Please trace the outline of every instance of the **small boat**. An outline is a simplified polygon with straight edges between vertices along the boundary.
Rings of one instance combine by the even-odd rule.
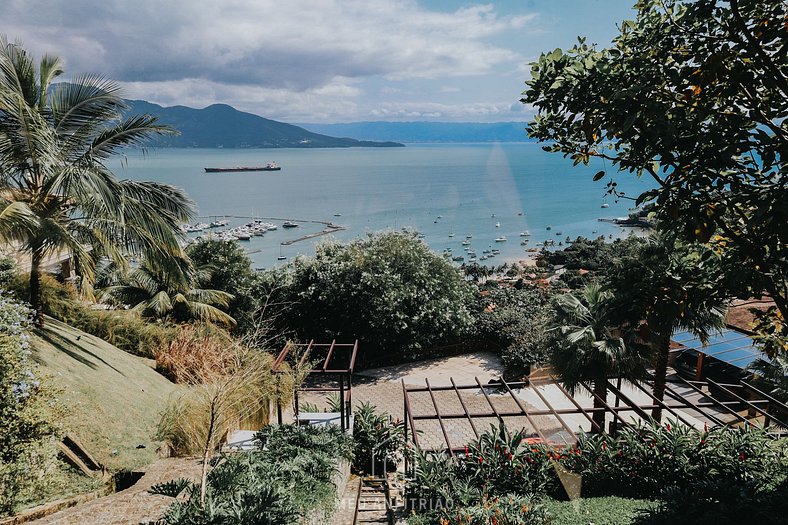
[[[437,218],[438,219],[442,219],[443,217],[442,215],[438,215]]]
[[[464,261],[464,257],[462,256],[455,256],[451,258],[453,259],[451,260],[458,262]]]
[[[269,224],[265,227],[270,231],[276,230],[279,228],[275,225],[273,224]]]
[[[448,237],[451,238],[452,238],[456,235],[453,233],[449,233]]]
[[[473,237],[471,236],[473,235],[469,234],[465,236],[466,239],[470,239]]]
[[[546,228],[546,230],[551,230],[552,228],[552,226],[548,225]]]
[[[498,228],[501,226],[500,222],[496,222],[495,227]]]
[[[277,260],[285,260],[288,258],[285,256],[281,255],[277,257]]]
[[[274,161],[263,166],[241,166],[225,168],[214,168],[204,167],[205,173],[237,172],[243,172],[266,171],[278,171],[282,169]]]
[[[495,238],[495,242],[506,242],[507,240],[505,236],[502,236]]]
[[[558,231],[554,234],[557,236],[561,236],[562,234],[562,232],[560,231]]]
[[[527,237],[531,235],[529,231],[527,230],[526,230],[522,232],[521,231],[519,235],[522,237]]]
[[[343,215],[340,213],[336,213],[332,216],[337,217],[339,217]]]
[[[523,214],[523,212],[518,212],[518,216],[522,216]]]
[[[461,243],[464,246],[469,246],[471,244],[470,241],[466,240]]]
[[[299,224],[291,221],[285,221],[282,225],[283,228],[294,228],[299,226]]]
[[[218,220],[214,221],[209,224],[209,228],[215,228],[227,226],[230,222],[227,220]]]
[[[238,233],[236,236],[237,239],[243,241],[248,241],[251,239],[251,235],[247,232],[241,232],[243,233]]]
[[[438,222],[438,220],[434,220],[434,223],[437,224]]]
[[[607,203],[603,203],[601,206],[601,208],[609,208],[610,205]]]

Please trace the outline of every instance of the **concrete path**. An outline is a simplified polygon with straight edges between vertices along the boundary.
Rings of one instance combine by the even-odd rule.
[[[125,490],[52,515],[29,523],[36,525],[133,525],[153,523],[160,519],[168,506],[174,501],[170,497],[151,495],[147,491],[152,485],[182,477],[197,479],[200,473],[200,464],[198,460],[169,458],[160,460],[148,466],[143,477],[133,486]]]

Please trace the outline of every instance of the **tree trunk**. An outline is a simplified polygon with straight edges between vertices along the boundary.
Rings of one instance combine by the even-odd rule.
[[[660,334],[657,339],[657,349],[654,365],[654,383],[653,394],[656,399],[663,401],[665,392],[667,369],[670,346],[670,335]],[[661,422],[662,412],[661,406],[656,406],[652,410],[652,416],[657,423]]]
[[[43,326],[43,311],[41,297],[40,268],[43,257],[40,250],[34,249],[31,254],[31,264],[29,286],[29,300],[33,311],[34,319],[34,325],[40,328]]]
[[[605,406],[603,402],[606,400],[607,392],[607,376],[602,376],[595,381],[594,386],[594,392],[598,397],[594,396],[594,401],[593,405],[596,410],[595,411],[593,417],[594,422],[598,425],[598,429],[594,426],[592,426],[592,433],[605,433]]]

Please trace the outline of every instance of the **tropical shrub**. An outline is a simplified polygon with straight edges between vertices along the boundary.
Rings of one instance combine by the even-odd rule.
[[[314,257],[298,257],[286,270],[273,270],[270,278],[262,276],[256,284],[254,293],[261,296],[274,295],[273,302],[287,307],[287,314],[281,318],[299,339],[359,340],[365,350],[362,356],[366,364],[388,362],[412,358],[425,348],[456,341],[473,323],[473,288],[463,278],[458,269],[434,253],[412,233],[383,232],[346,244],[330,241],[319,244]]]
[[[41,381],[31,357],[28,329],[30,311],[0,291],[0,430],[0,512],[0,516],[11,513],[18,500],[39,483],[38,474],[43,471],[42,466],[54,462],[55,452],[48,445],[50,438],[58,434],[59,430],[54,421],[54,392]]]
[[[491,287],[485,290],[480,297],[479,313],[474,328],[475,336],[492,345],[499,352],[506,367],[512,370],[519,370],[544,364],[548,359],[551,336],[547,331],[547,325],[551,317],[552,311],[549,292],[538,288]]]
[[[215,239],[203,239],[187,247],[186,253],[197,270],[197,284],[199,288],[220,291],[231,294],[232,298],[227,307],[227,313],[236,320],[238,332],[244,333],[254,328],[255,313],[260,309],[260,298],[251,295],[251,288],[255,278],[250,261],[237,241],[226,241]]]
[[[315,510],[331,512],[336,496],[336,489],[332,481],[339,460],[351,460],[353,447],[352,438],[335,425],[325,427],[284,425],[264,427],[257,435],[260,449],[242,454],[233,454],[216,458],[208,476],[205,496],[201,501],[199,484],[182,480],[152,487],[151,492],[175,497],[184,494],[166,512],[164,521],[171,525],[206,525],[220,523],[227,525],[282,525],[295,523]]]
[[[628,495],[654,498],[669,489],[690,490],[701,481],[729,483],[768,483],[785,478],[784,463],[787,451],[761,428],[739,429],[728,427],[718,427],[702,431],[674,422],[669,422],[664,425],[654,423],[621,429],[617,437],[606,435],[579,435],[577,454],[568,454],[564,466],[583,476],[583,488],[592,494]]]
[[[382,474],[384,467],[392,471],[396,469],[397,464],[402,458],[402,450],[405,443],[404,426],[402,422],[398,420],[393,422],[388,413],[376,413],[376,407],[368,403],[358,406],[354,414],[354,430],[353,435],[355,444],[354,468],[359,471]]]
[[[561,455],[545,445],[537,443],[535,439],[523,430],[511,432],[501,422],[497,427],[491,425],[490,429],[467,446],[467,450],[460,464],[459,468],[465,478],[469,479],[485,493],[500,495],[512,493],[517,494],[544,494],[557,480],[552,460],[561,461]]]

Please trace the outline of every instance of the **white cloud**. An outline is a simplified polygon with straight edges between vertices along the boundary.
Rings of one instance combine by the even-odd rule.
[[[198,77],[218,82],[307,89],[324,84],[336,76],[355,78],[377,75],[393,78],[432,78],[443,76],[484,74],[497,64],[518,59],[515,52],[488,44],[482,39],[506,30],[524,27],[531,16],[499,16],[490,5],[466,7],[450,13],[425,10],[412,0],[267,0],[245,1],[183,0],[164,2],[160,0],[118,0],[55,2],[48,0],[11,0],[3,15],[7,25],[12,25],[16,37],[70,58],[72,70],[104,72],[121,81],[161,81]]]
[[[413,102],[423,92],[460,92],[453,84],[488,75],[497,70],[512,70],[524,60],[518,53],[489,41],[492,37],[529,27],[535,15],[502,16],[492,5],[473,5],[446,12],[429,10],[414,0],[134,0],[6,0],[3,9],[4,29],[12,40],[17,38],[37,56],[48,51],[66,59],[68,73],[99,72],[122,82],[132,96],[168,105],[179,104],[201,107],[220,101],[268,117],[294,121],[323,121],[373,118],[380,114],[395,118],[460,118],[464,110],[470,118],[496,117],[512,101],[447,105]]]

